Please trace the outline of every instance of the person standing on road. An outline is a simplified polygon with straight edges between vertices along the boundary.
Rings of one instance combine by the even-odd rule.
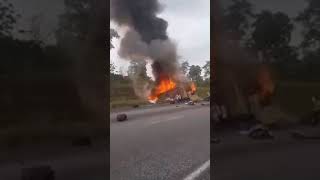
[[[312,125],[314,125],[318,124],[320,116],[320,101],[318,97],[317,96],[313,96],[312,99],[313,106],[312,113]]]
[[[221,123],[221,116],[222,118],[221,113],[221,111],[219,106],[214,102],[213,101],[211,107],[212,115],[211,120],[212,120],[210,124],[211,131],[215,129],[218,124]],[[211,143],[219,143],[220,141],[220,139],[215,136],[214,133],[211,133]]]

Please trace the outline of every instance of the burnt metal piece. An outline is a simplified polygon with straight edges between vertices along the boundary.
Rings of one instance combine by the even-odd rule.
[[[124,121],[128,120],[127,117],[127,115],[125,114],[118,114],[117,117],[117,121],[121,122]]]
[[[42,166],[38,166],[25,168],[22,169],[21,180],[55,180],[55,174],[53,170],[50,166],[46,165],[40,165]]]
[[[190,101],[185,104],[189,105],[194,105],[196,104],[192,101]]]
[[[248,135],[250,138],[257,139],[273,139],[274,137],[268,129],[258,125],[257,126],[250,129],[248,133]]]

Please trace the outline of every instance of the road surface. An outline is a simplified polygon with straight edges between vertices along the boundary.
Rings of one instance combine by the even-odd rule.
[[[220,135],[221,139],[221,143],[212,145],[212,158],[213,176],[214,180],[277,180],[284,180],[288,179],[293,180],[303,180],[301,179],[315,180],[320,179],[320,140],[303,140],[303,141],[292,139],[287,131],[275,132],[276,139],[263,141],[251,140],[246,137],[237,135],[235,133],[232,135]]]
[[[111,122],[111,146],[110,161],[111,167],[108,166],[109,162],[106,149],[106,144],[101,143],[92,147],[88,147],[54,146],[50,148],[46,147],[27,147],[14,152],[0,150],[0,180],[21,180],[21,168],[42,165],[50,165],[55,172],[56,176],[56,180],[68,180],[72,179],[83,180],[104,180],[109,179],[107,171],[110,167],[111,175],[110,180],[133,180],[137,179],[142,180],[159,180],[163,179],[168,180],[191,180],[196,179],[208,180],[209,178],[209,139],[209,106],[203,106],[199,105],[195,106],[181,105],[170,105],[156,107],[140,108],[126,111],[129,117],[129,121],[119,123],[113,120]],[[115,119],[115,113],[111,113],[110,117]]]
[[[105,180],[108,176],[106,170],[108,167],[108,160],[106,154],[106,148],[104,147],[85,148],[73,147],[74,148],[69,147],[61,150],[61,154],[59,153],[52,155],[52,152],[56,152],[54,148],[50,152],[47,149],[43,151],[41,155],[37,156],[32,152],[29,153],[29,150],[25,150],[28,152],[22,152],[20,157],[16,156],[16,161],[12,161],[4,162],[0,161],[0,180],[21,180],[21,174],[22,168],[28,168],[36,166],[49,165],[55,172],[56,180],[69,180],[73,179],[82,180]],[[52,156],[44,157],[43,158],[44,154],[50,154]],[[33,149],[36,152],[40,152],[43,150]],[[25,157],[30,154],[34,157]],[[22,159],[24,159],[24,163],[20,163]]]
[[[210,109],[209,105],[205,106],[199,104],[195,106],[181,105],[177,107],[173,105],[156,109],[150,109],[134,110],[128,113],[129,120],[125,122],[117,122],[111,123],[110,146],[110,180],[198,180],[209,180],[210,170]],[[116,117],[111,113],[111,119]]]

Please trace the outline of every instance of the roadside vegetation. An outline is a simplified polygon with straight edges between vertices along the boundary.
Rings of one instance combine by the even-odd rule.
[[[99,77],[105,81],[103,68],[93,70],[88,68],[103,67],[97,64],[105,61],[104,57],[106,49],[96,48],[98,43],[91,40],[98,36],[105,37],[104,25],[96,29],[101,29],[102,33],[97,31],[93,32],[88,27],[99,26],[98,22],[92,21],[91,8],[98,9],[90,1],[80,0],[65,1],[65,7],[66,13],[58,17],[58,25],[56,29],[45,29],[49,32],[40,31],[46,24],[43,16],[36,14],[30,18],[18,14],[13,4],[5,0],[0,0],[0,44],[1,48],[0,77],[1,84],[0,93],[0,146],[5,148],[5,146],[37,143],[41,142],[46,143],[60,142],[69,137],[92,135],[106,136],[99,132],[105,132],[105,121],[99,121],[103,118],[97,117],[98,111],[93,106],[93,102],[83,100],[89,98],[93,93],[84,93],[84,87],[90,83],[83,76],[90,80]],[[86,59],[85,53],[97,55]],[[95,90],[100,88],[96,88],[93,81],[89,87]],[[100,37],[101,41],[105,45],[105,40]],[[80,84],[79,79],[83,80]]]
[[[119,74],[114,70],[116,69],[114,64],[110,64],[111,68],[110,77],[110,109],[129,107],[144,105],[149,104],[149,102],[137,96],[134,91],[132,81],[128,76]],[[189,78],[195,82],[197,89],[196,95],[202,98],[207,97],[210,90],[210,80],[208,76],[210,72],[206,72],[210,70],[209,61],[206,62],[205,66],[202,67],[193,65],[189,67],[189,63],[185,60],[181,65],[184,71]],[[141,74],[141,68],[131,65],[128,70],[129,71],[134,74],[132,71],[140,71]],[[157,103],[164,103],[161,100]],[[145,74],[147,72],[142,72]]]
[[[221,51],[217,52],[218,61],[230,60],[226,64],[230,63],[239,64],[243,61],[254,59],[267,66],[272,72],[275,89],[272,99],[272,104],[278,111],[274,111],[275,114],[288,114],[288,121],[293,121],[301,118],[312,111],[312,106],[311,97],[320,95],[320,33],[319,22],[320,14],[318,10],[320,6],[317,0],[311,0],[306,2],[304,7],[295,15],[289,15],[285,12],[279,11],[271,11],[267,9],[258,10],[255,6],[253,1],[243,0],[231,0],[230,3],[225,5],[221,10],[220,18],[219,24],[214,24],[218,27],[213,34],[218,36],[216,38]],[[242,72],[235,72],[236,76],[242,76]],[[223,77],[217,74],[217,78],[223,81]],[[230,98],[229,105],[236,100]],[[226,47],[234,47],[235,50]]]

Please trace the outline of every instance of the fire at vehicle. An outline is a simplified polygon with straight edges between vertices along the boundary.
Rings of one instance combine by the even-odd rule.
[[[165,95],[170,96],[172,97],[168,100],[173,101],[177,100],[177,101],[189,98],[190,95],[194,95],[196,91],[196,86],[194,82],[177,82],[170,78],[166,77],[165,78],[161,78],[161,79],[157,85],[150,91],[150,95],[148,95],[148,99],[150,103],[155,103],[159,100],[160,96]]]
[[[159,96],[169,91],[174,90],[177,86],[175,82],[170,79],[172,78],[167,77],[162,79],[161,79],[159,83],[151,92],[151,93],[148,97],[149,102],[154,103],[156,103],[159,98]]]

